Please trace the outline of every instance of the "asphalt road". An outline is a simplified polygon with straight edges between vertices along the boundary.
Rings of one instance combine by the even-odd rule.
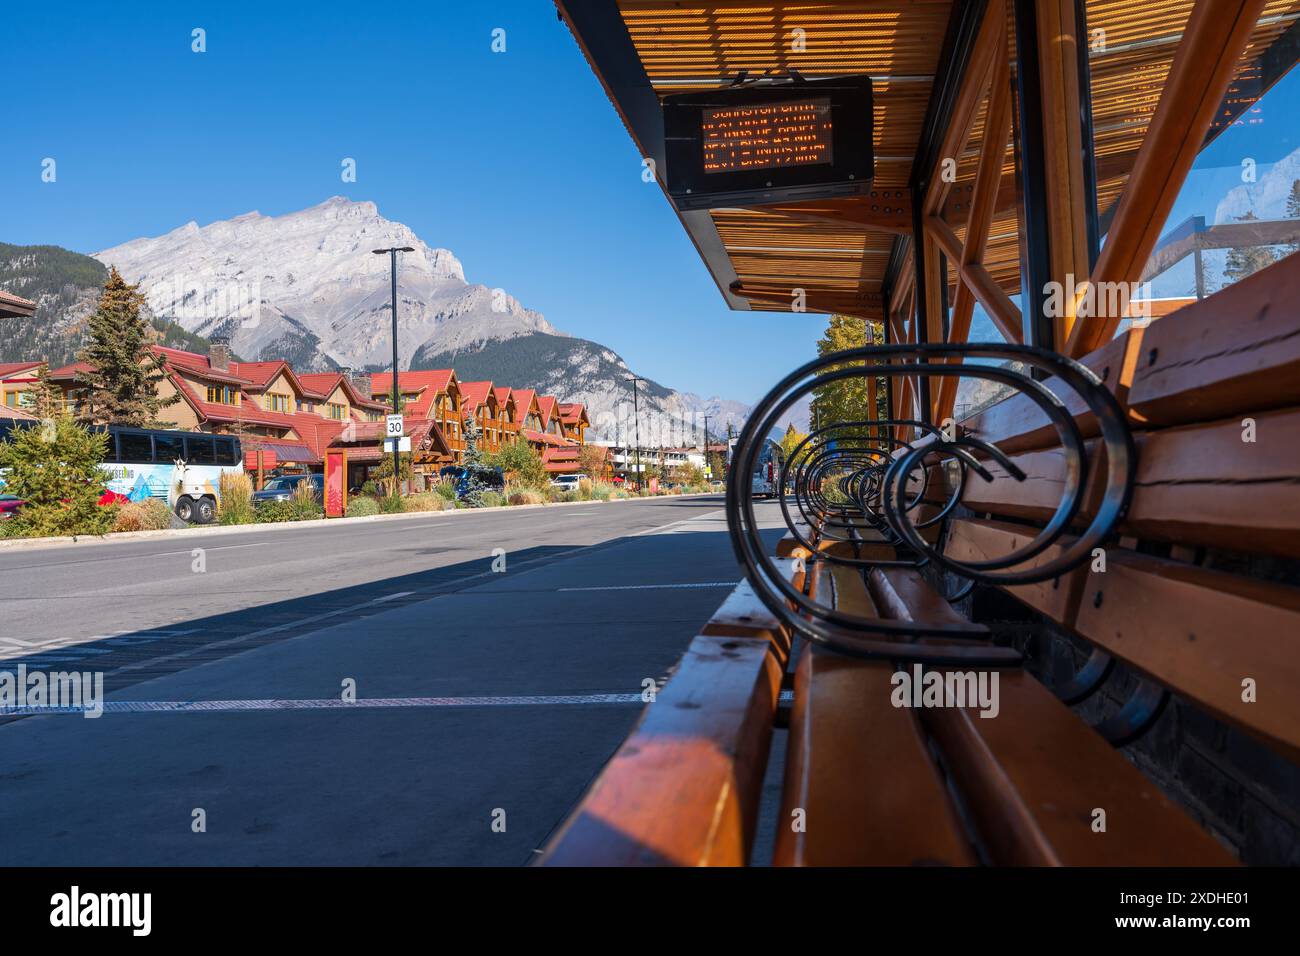
[[[686,645],[738,577],[718,496],[436,516],[393,521],[0,552],[0,669],[102,671],[108,690],[105,714],[94,720],[73,713],[0,717],[0,865],[519,864],[528,863],[636,721],[647,680],[662,684]],[[505,571],[493,569],[493,553],[504,555]]]

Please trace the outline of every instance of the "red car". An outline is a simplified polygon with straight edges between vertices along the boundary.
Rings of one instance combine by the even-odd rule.
[[[5,520],[14,516],[20,509],[25,504],[24,500],[12,495],[0,493],[0,520]]]

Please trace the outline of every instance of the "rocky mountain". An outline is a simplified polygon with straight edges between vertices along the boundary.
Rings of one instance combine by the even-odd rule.
[[[47,359],[55,367],[73,362],[76,354],[86,343],[86,321],[95,308],[107,271],[104,265],[90,257],[55,246],[22,246],[0,243],[0,288],[36,302],[36,313],[31,317],[6,319],[0,332],[0,362]],[[207,340],[146,311],[160,344],[180,348],[207,350]]]
[[[99,263],[115,265],[128,281],[140,283],[154,312],[199,336],[227,335],[235,351],[249,360],[285,358],[301,369],[388,369],[391,355],[390,270],[388,257],[370,254],[375,247],[410,246],[415,250],[402,256],[399,286],[399,350],[405,368],[455,367],[461,380],[488,379],[586,402],[598,434],[616,439],[622,418],[631,419],[630,371],[621,357],[599,344],[567,335],[499,288],[467,282],[461,262],[448,250],[428,246],[407,226],[381,217],[374,203],[334,197],[314,207],[274,218],[253,212],[201,227],[193,221],[159,237],[137,239],[95,254]],[[709,413],[711,430],[741,423],[747,408],[740,403],[680,393],[648,380],[638,388],[642,430],[688,440]]]
[[[1300,147],[1269,167],[1268,171],[1259,176],[1255,182],[1242,184],[1230,190],[1216,206],[1212,224],[1233,223],[1250,213],[1262,220],[1288,218],[1287,201],[1295,182],[1300,181]]]

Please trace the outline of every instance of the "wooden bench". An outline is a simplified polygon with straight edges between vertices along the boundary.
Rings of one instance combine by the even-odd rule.
[[[962,669],[847,656],[792,635],[745,584],[736,590],[692,645],[679,670],[544,852],[543,864],[643,863],[741,865],[751,861],[760,792],[783,686],[794,685],[773,862],[782,865],[1230,865],[1235,859],[1114,747],[1159,711],[1148,690],[1173,693],[1296,761],[1300,750],[1300,588],[1245,572],[1255,559],[1300,559],[1300,338],[1281,303],[1300,298],[1300,261],[1293,257],[1148,327],[1129,330],[1085,359],[1124,408],[1138,448],[1134,495],[1117,533],[1093,559],[1050,581],[1001,588],[1055,627],[1094,648],[1089,665],[1058,693],[1018,666],[998,666],[997,717],[980,717],[979,705],[903,708],[891,700],[902,673],[948,675]],[[1026,476],[1017,482],[998,461],[984,461],[994,480],[970,477],[962,494],[962,513],[949,516],[936,539],[944,555],[963,562],[1007,555],[1033,537],[1058,505],[1067,464],[1047,419],[1023,396],[1015,396],[962,423],[965,432],[996,444]],[[930,623],[944,634],[913,640],[986,653],[992,634],[950,605],[934,567],[898,565],[896,545],[861,533],[829,536],[813,525],[777,546],[791,580],[822,603],[858,617]],[[1145,681],[1121,712],[1094,730],[1067,705],[1101,686],[1113,657]],[[1073,399],[1066,404],[1089,445],[1092,471],[1106,466],[1096,420]],[[1095,493],[1083,499],[1074,527],[1029,564],[1039,565],[1060,555],[1099,504]],[[936,475],[929,505],[936,508],[950,490],[950,467]],[[836,555],[867,559],[861,567],[835,562]]]

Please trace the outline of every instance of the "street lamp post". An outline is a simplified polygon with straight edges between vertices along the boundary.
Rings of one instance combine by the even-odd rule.
[[[710,467],[709,452],[709,433],[708,424],[711,416],[705,413],[704,417],[704,461],[706,476],[711,479],[712,475],[709,472]]]
[[[397,263],[397,253],[414,251],[413,247],[392,247],[372,250],[375,255],[389,254],[391,266],[392,340],[393,359],[392,366],[392,404],[393,414],[399,414],[398,351]],[[393,439],[394,496],[400,493],[400,463],[399,440],[395,435]]]
[[[634,404],[634,428],[636,448],[635,453],[637,484],[637,490],[640,491],[642,487],[642,476],[639,437],[639,416],[637,390],[638,383],[643,380],[633,374],[628,380],[632,381]]]

